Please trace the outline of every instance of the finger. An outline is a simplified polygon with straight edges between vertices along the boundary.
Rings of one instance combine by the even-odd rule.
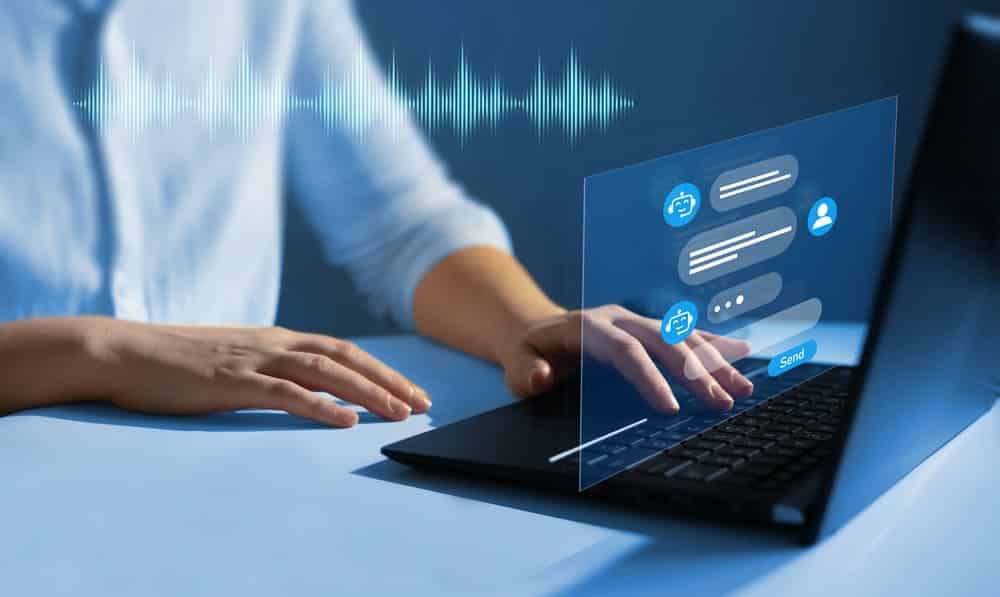
[[[363,376],[386,389],[395,396],[407,403],[415,412],[422,413],[427,411],[432,404],[428,393],[397,371],[351,342],[316,334],[301,334],[302,338],[291,343],[289,347],[293,351],[321,354],[359,373]]]
[[[746,341],[719,335],[698,329],[696,333],[701,335],[705,340],[713,345],[724,358],[728,362],[732,363],[749,356],[751,349],[751,345]]]
[[[505,370],[505,380],[508,386],[515,395],[522,397],[530,397],[549,390],[554,385],[555,377],[551,364],[526,345],[515,359],[512,366]]]
[[[716,347],[719,337],[711,342],[706,341],[705,337],[699,331],[688,336],[689,344],[692,350],[711,374],[732,396],[745,397],[751,394],[753,390],[753,384],[724,357]]]
[[[586,349],[588,354],[602,362],[613,365],[632,385],[649,404],[659,410],[673,414],[680,410],[679,404],[669,385],[654,363],[641,341],[629,333],[605,320],[597,318],[587,318],[584,323],[584,334],[587,338]]]
[[[358,420],[357,413],[315,393],[289,380],[271,377],[256,372],[249,381],[254,389],[246,394],[251,403],[244,405],[249,407],[282,410],[294,415],[333,426],[345,428],[354,426]]]
[[[406,402],[395,396],[388,390],[357,372],[323,355],[299,352],[286,352],[273,357],[259,372],[266,375],[292,381],[308,389],[328,392],[344,400],[359,405],[388,420],[401,420],[407,418],[413,410]]]
[[[680,380],[693,395],[709,407],[722,410],[729,410],[735,403],[729,394],[708,372],[686,342],[673,345],[666,344],[660,336],[659,321],[636,315],[618,319],[615,323],[639,339],[642,343],[667,369],[674,378]],[[685,365],[690,362],[685,372]]]

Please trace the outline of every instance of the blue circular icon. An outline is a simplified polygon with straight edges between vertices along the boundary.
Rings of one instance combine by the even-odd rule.
[[[692,183],[683,183],[674,187],[664,200],[663,209],[663,216],[666,223],[675,228],[687,225],[694,219],[700,207],[701,201],[700,190]]]
[[[666,343],[673,345],[684,341],[694,330],[698,319],[697,308],[693,302],[684,300],[672,305],[664,316],[661,326],[661,336]]]
[[[833,198],[829,197],[823,197],[814,203],[808,215],[807,222],[809,233],[815,237],[819,237],[825,235],[833,228],[838,216],[838,209],[837,204]]]

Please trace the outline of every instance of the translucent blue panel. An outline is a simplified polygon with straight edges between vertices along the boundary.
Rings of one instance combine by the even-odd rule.
[[[587,309],[617,304],[629,312],[611,310],[605,321],[585,323],[582,333],[586,359],[582,370],[580,456],[580,487],[585,488],[629,468],[643,469],[662,452],[840,363],[833,355],[856,352],[863,339],[890,229],[897,99],[889,98],[589,177],[585,183],[583,304]],[[636,376],[622,375],[644,354],[652,361],[655,374],[668,381],[681,410],[669,413],[661,393],[637,391]],[[697,391],[710,385],[729,386],[736,403],[730,410]],[[755,386],[746,398],[733,391],[732,368],[740,370]],[[641,342],[639,353],[621,341],[623,333]],[[827,337],[850,338],[854,347],[834,346]],[[842,329],[862,330],[859,334],[828,333]],[[655,470],[647,474],[668,475],[669,471]]]

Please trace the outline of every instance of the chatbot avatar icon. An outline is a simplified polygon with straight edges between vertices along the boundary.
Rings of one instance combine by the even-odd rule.
[[[674,187],[664,200],[663,211],[663,217],[666,223],[672,227],[683,227],[692,221],[700,208],[701,200],[700,190],[692,183],[683,183]]]
[[[696,306],[690,301],[685,300],[677,303],[670,307],[664,316],[661,326],[661,336],[665,342],[672,345],[684,341],[694,330],[698,319]]]

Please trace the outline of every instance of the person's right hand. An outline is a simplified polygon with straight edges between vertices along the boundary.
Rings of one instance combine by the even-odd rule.
[[[359,420],[356,411],[314,392],[327,392],[389,420],[403,420],[413,412],[424,412],[432,405],[425,391],[397,372],[351,342],[322,335],[299,333],[280,328],[166,326],[106,320],[98,347],[99,361],[106,366],[106,384],[101,390],[112,403],[130,410],[171,415],[192,415],[248,408],[276,409],[338,427],[351,427]]]

